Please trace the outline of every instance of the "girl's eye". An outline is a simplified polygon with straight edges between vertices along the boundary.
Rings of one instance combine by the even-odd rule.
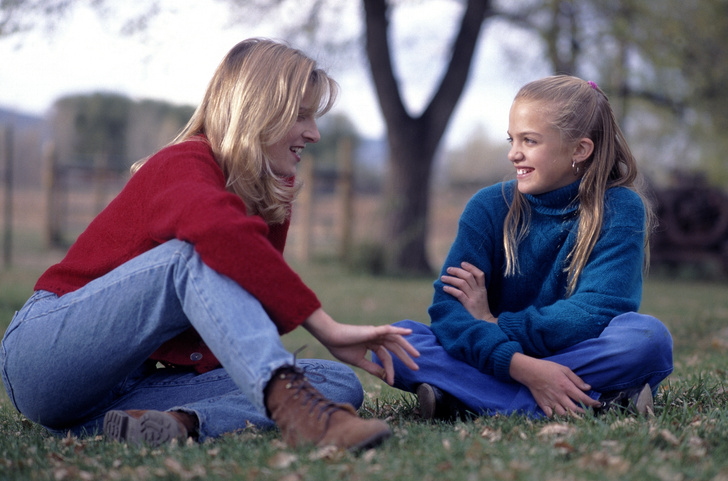
[[[511,137],[509,137],[506,139],[509,144],[512,144],[513,142],[513,138]]]

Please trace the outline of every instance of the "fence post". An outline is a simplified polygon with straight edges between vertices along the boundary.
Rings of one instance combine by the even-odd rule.
[[[300,216],[300,232],[301,232],[298,256],[301,261],[306,262],[310,261],[311,247],[311,240],[313,228],[313,212],[315,181],[313,160],[310,155],[304,154],[301,161],[298,166],[298,173],[297,177],[303,182],[304,186],[297,199],[297,204],[301,207],[297,209],[296,217]]]
[[[12,262],[12,246],[13,202],[13,132],[12,127],[9,123],[3,130],[3,147],[2,154],[5,173],[4,226],[3,258],[5,268],[11,266]]]
[[[54,142],[49,141],[44,144],[43,150],[44,180],[44,185],[46,192],[46,228],[47,242],[49,247],[58,247],[61,243],[61,218],[59,204],[57,197],[58,170],[57,165],[57,157]]]
[[[340,171],[337,182],[337,188],[338,194],[342,208],[340,250],[340,258],[345,263],[349,261],[352,253],[352,244],[354,220],[353,172],[352,143],[350,138],[343,138],[339,140],[337,148],[337,155],[340,166]]]

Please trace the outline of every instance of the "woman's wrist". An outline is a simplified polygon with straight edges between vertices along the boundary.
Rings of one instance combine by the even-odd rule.
[[[302,326],[320,342],[326,346],[326,341],[327,335],[336,327],[337,323],[322,308],[318,308],[303,322]]]

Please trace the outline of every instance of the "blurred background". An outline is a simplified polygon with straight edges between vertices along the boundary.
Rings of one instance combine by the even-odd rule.
[[[530,80],[560,72],[595,81],[607,93],[649,185],[660,222],[653,244],[653,268],[668,275],[691,275],[724,279],[728,274],[728,165],[723,154],[728,144],[728,0],[660,0],[207,0],[166,0],[114,2],[110,0],[2,0],[0,4],[0,195],[3,268],[42,269],[60,258],[77,235],[126,183],[130,164],[164,146],[188,120],[218,63],[233,45],[246,37],[261,36],[284,40],[315,58],[343,87],[335,110],[319,121],[323,141],[306,149],[309,156],[298,175],[309,185],[297,202],[287,255],[299,261],[333,257],[358,269],[381,274],[430,276],[439,269],[455,233],[458,217],[469,197],[480,188],[508,177],[512,170],[506,158],[508,109],[519,87]]]

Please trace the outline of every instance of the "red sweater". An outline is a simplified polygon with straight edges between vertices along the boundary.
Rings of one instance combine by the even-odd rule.
[[[287,264],[282,255],[290,223],[269,227],[261,217],[247,215],[244,203],[238,196],[226,190],[224,176],[207,142],[191,140],[164,149],[152,157],[131,178],[119,195],[98,215],[78,238],[61,262],[49,268],[36,283],[35,289],[50,291],[62,295],[80,288],[133,258],[169,240],[178,239],[191,243],[207,266],[232,279],[259,300],[282,334],[296,328],[321,305],[316,296]],[[163,345],[150,358],[172,365],[192,365],[199,373],[218,367],[219,363],[194,331],[189,331]]]

